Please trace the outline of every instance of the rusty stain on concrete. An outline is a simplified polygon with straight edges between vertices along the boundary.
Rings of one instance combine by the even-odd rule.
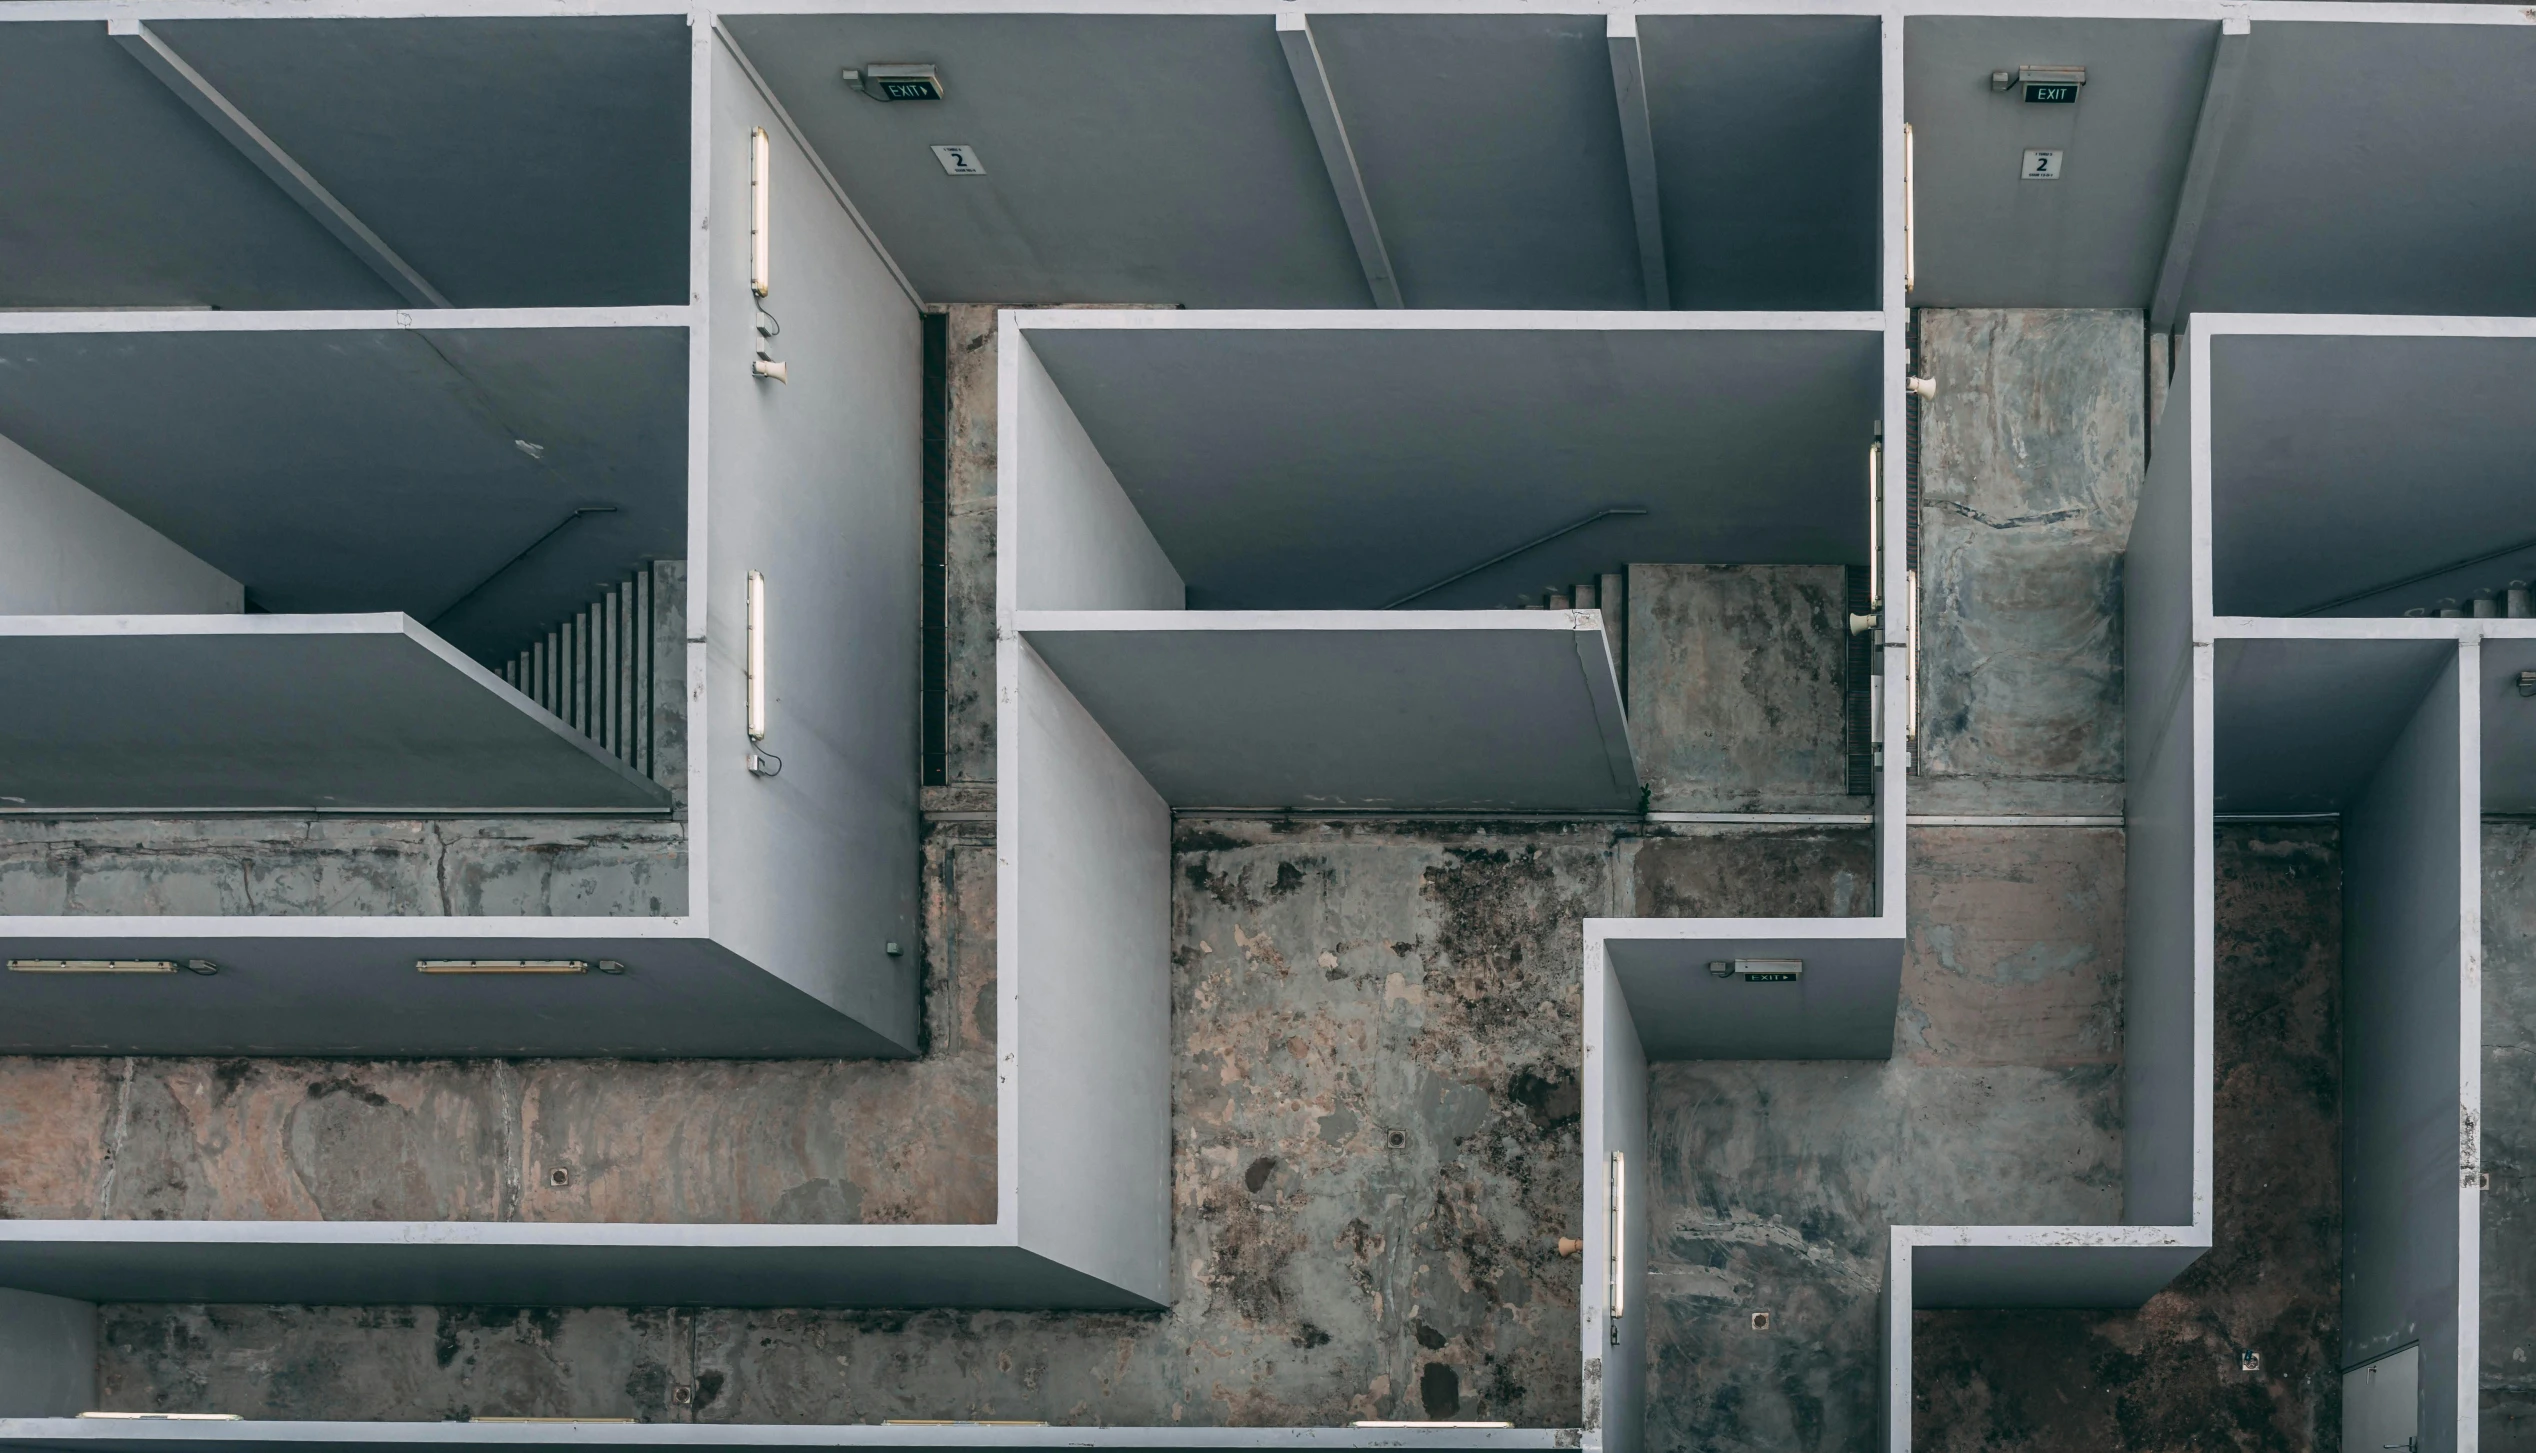
[[[2340,976],[2339,855],[2332,827],[2222,825],[2218,842],[2214,1248],[2138,1312],[1920,1312],[1915,1333],[1915,1445],[1926,1453],[1977,1453],[2038,1447],[2143,1450],[2204,1446],[2288,1452],[2332,1446],[2339,1436]],[[2239,1354],[2259,1352],[2260,1372],[2241,1371]]]
[[[1633,742],[1654,811],[1860,811],[1863,800],[1847,797],[1843,697],[1847,647],[1845,575],[1840,566],[1633,564],[1629,567],[1629,704]]]

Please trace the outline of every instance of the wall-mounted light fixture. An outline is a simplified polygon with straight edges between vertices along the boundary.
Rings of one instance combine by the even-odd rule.
[[[558,959],[537,960],[519,959],[422,959],[416,961],[415,969],[424,974],[523,974],[530,975],[587,973],[591,967],[589,961]]]
[[[745,699],[747,737],[751,745],[747,755],[748,771],[762,777],[773,777],[781,771],[781,759],[757,747],[768,734],[766,583],[763,573],[752,569],[746,575]]]
[[[1906,122],[1902,128],[1902,232],[1903,270],[1902,287],[1907,294],[1915,287],[1916,272],[1914,186],[1914,146],[1912,126]]]
[[[1620,1339],[1620,1323],[1625,1314],[1625,1225],[1626,1172],[1624,1151],[1610,1152],[1608,1167],[1607,1245],[1608,1304],[1611,1340],[1616,1345]]]
[[[8,971],[22,973],[92,974],[173,974],[179,967],[178,961],[170,960],[116,959],[29,959],[10,959],[7,964]]]
[[[751,285],[753,293],[760,298],[768,296],[770,288],[771,141],[764,128],[753,128],[751,134]]]

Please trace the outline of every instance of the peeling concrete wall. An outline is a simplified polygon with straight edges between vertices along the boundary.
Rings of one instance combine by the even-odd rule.
[[[1936,378],[1937,396],[1924,406],[1921,481],[1919,760],[1912,811],[1922,813],[1975,812],[2119,813],[2122,798],[2120,566],[2145,466],[2143,320],[2135,311],[1921,311],[1921,367]]]
[[[1628,570],[1630,725],[1639,767],[1655,811],[1855,812],[1867,803],[1847,796],[1843,698],[1847,646],[1845,570],[1838,566],[1632,564]]]
[[[2340,1093],[2340,901],[2338,848],[2330,826],[2222,826],[2218,843],[2214,1247],[2139,1312],[1922,1312],[1915,1327],[1915,1447],[1926,1453],[1992,1453],[1996,1450],[2167,1450],[2197,1446],[2298,1453],[2339,1443]],[[2260,1354],[2259,1371],[2240,1368],[2244,1351]]]
[[[2482,1199],[2481,1263],[2482,1331],[2480,1446],[2484,1453],[2536,1453],[2536,822],[2493,822],[2483,828],[2483,1162],[2491,1177]]]
[[[1878,1316],[1887,1225],[1896,1222],[2110,1222],[2120,1214],[2120,1089],[2121,833],[2106,829],[1920,829],[1911,835],[1910,920],[1896,1055],[1890,1062],[1661,1063],[1651,1070],[1650,1448],[1657,1450],[1864,1450],[1874,1447],[1881,1372]],[[1757,898],[1736,912],[1771,913],[1776,905]],[[1753,1329],[1752,1313],[1767,1311],[1770,1328]]]

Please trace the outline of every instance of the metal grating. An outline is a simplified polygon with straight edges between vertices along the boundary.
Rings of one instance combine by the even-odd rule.
[[[1843,707],[1847,794],[1854,796],[1871,796],[1874,792],[1875,746],[1873,738],[1874,678],[1877,632],[1852,630],[1847,633]],[[1850,566],[1845,568],[1847,610],[1853,618],[1872,613],[1870,567]]]

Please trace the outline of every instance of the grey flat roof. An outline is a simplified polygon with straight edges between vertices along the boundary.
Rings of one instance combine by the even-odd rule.
[[[1252,14],[724,14],[722,19],[928,302],[1159,302],[1195,307],[1367,307],[1372,300],[1265,7]],[[1313,14],[1311,27],[1403,294],[1411,307],[1638,308],[1643,299],[1603,13],[1503,13]],[[1881,72],[1875,16],[1735,15],[1644,17],[1641,31],[1676,307],[1874,307],[1876,295]],[[842,85],[840,69],[883,60],[937,63],[948,95],[942,102],[880,105]],[[946,177],[928,148],[946,140],[976,147],[985,175]]]
[[[2536,164],[2523,140],[2536,132],[2536,31],[2506,6],[2301,6],[2253,6],[2246,75],[2182,297],[2183,310],[2536,313],[2536,272],[2524,266],[2522,243],[2536,228]],[[2166,248],[2220,25],[2216,12],[2071,15],[2067,6],[2036,4],[2026,14],[1912,15],[1905,21],[1907,118],[1914,128],[1918,274],[1913,306],[2145,307]],[[2038,106],[1988,88],[1991,71],[2023,65],[2085,66],[2088,80],[2075,106]],[[2065,150],[2059,181],[2021,179],[2026,148]]]
[[[12,807],[123,810],[577,810],[666,811],[670,794],[402,615],[227,615],[139,617],[0,617],[0,786]]]
[[[1641,796],[1620,707],[1619,686],[1594,612],[1475,613],[1021,612],[1019,631],[1167,803],[1179,808],[1296,809],[1636,810]]]
[[[689,30],[682,15],[150,20],[151,28],[454,303],[463,307],[683,303],[687,290]],[[0,23],[0,195],[11,197],[11,224],[0,236],[0,307],[207,306],[229,309],[390,307],[399,298],[109,37],[101,19]]]
[[[1867,550],[1867,455],[1880,414],[1883,337],[1879,315],[1643,315],[1559,320],[1555,327],[1504,314],[1389,315],[1389,324],[1267,314],[1183,324],[1182,315],[1058,314],[1025,318],[1023,332],[1188,587],[1192,608],[1374,608],[1607,507],[1644,509],[1644,515],[1609,518],[1415,602],[1420,608],[1514,606],[1517,596],[1639,560],[1721,563],[1864,563]]]
[[[688,342],[683,311],[538,313],[172,314],[0,315],[0,432],[244,584],[253,607],[294,612],[403,611],[482,659],[506,656],[585,605],[641,560],[685,555],[688,494]],[[601,506],[515,560],[579,508]],[[399,315],[447,326],[400,326]]]

